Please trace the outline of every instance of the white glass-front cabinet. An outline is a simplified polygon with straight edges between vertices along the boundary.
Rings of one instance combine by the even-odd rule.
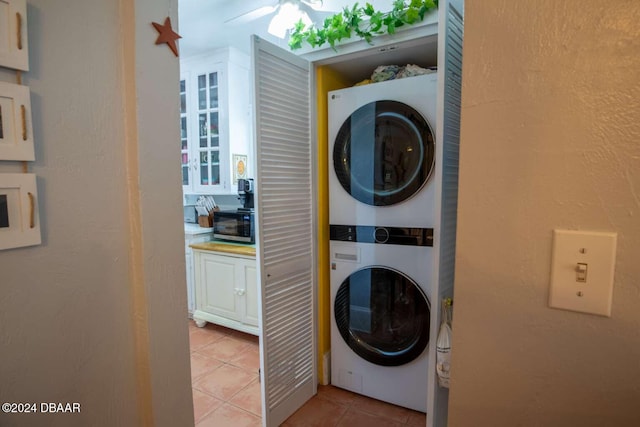
[[[183,192],[187,194],[215,194],[234,193],[232,159],[234,154],[248,155],[249,151],[250,126],[249,97],[249,58],[231,47],[181,61],[180,95],[181,99],[181,147]]]

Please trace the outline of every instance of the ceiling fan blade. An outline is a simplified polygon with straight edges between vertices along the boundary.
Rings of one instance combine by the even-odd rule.
[[[323,12],[327,12],[334,13],[339,11],[337,10],[331,10],[325,7],[324,4],[323,0],[299,0],[302,5],[310,8],[314,10],[314,11]]]
[[[226,24],[239,24],[246,23],[251,21],[262,17],[274,12],[278,9],[279,5],[272,6],[264,6],[239,15],[223,22]]]

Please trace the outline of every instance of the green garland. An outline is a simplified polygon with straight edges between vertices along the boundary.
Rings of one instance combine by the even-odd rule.
[[[411,25],[423,20],[426,13],[438,7],[438,0],[412,0],[408,2],[404,0],[394,0],[393,9],[385,13],[375,10],[369,2],[362,8],[356,2],[351,8],[345,7],[343,11],[325,19],[322,28],[317,28],[313,24],[307,27],[301,20],[296,23],[288,43],[291,50],[295,50],[301,48],[304,41],[314,48],[327,43],[335,50],[335,43],[343,39],[348,39],[354,34],[370,43],[374,36],[384,34],[395,34],[396,28],[406,25]]]

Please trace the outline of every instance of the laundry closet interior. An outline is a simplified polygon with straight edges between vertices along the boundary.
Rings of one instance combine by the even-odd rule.
[[[446,425],[448,390],[438,386],[435,371],[436,356],[435,343],[441,319],[440,300],[453,296],[457,183],[459,113],[462,42],[462,15],[441,3],[441,10],[427,17],[422,24],[393,37],[379,37],[373,45],[358,41],[340,46],[338,54],[329,48],[301,54],[311,65],[312,83],[311,98],[316,136],[315,148],[317,229],[317,355],[319,381],[416,410],[427,412],[428,425]],[[363,153],[349,141],[349,135],[373,133],[383,130],[385,120],[392,132],[410,142],[404,147],[386,147],[387,156],[400,156],[402,150],[422,153],[424,158],[406,166],[405,176],[390,177],[386,183],[373,182],[385,178],[368,176],[357,171],[356,163],[369,163],[378,175],[393,174],[393,169],[374,162],[381,154]],[[377,66],[413,64],[426,69],[438,67],[435,73],[354,87],[357,83],[369,78]],[[390,307],[392,297],[401,300],[406,297],[414,313],[402,314],[399,305],[395,306],[396,314],[381,314],[385,319],[374,318]],[[381,295],[380,283],[393,283],[394,292],[375,302],[374,295]],[[375,112],[351,119],[351,126],[342,126],[351,114],[361,107]],[[392,101],[412,107],[410,113],[389,105],[375,106],[376,101]],[[375,130],[357,130],[358,122],[376,121]],[[387,337],[368,333],[374,327],[388,329]],[[393,321],[411,326],[391,331]],[[343,136],[339,150],[334,143],[342,127]],[[420,116],[426,120],[418,124],[413,116]],[[427,313],[426,317],[416,315],[421,310]],[[344,105],[332,108],[332,101]],[[448,38],[438,36],[448,30]],[[337,309],[337,299],[343,304]]]

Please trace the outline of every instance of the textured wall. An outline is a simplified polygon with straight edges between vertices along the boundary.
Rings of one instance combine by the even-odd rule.
[[[29,38],[31,70],[23,75],[23,83],[30,86],[37,159],[28,166],[38,177],[39,204],[43,243],[39,246],[0,252],[0,402],[81,402],[81,413],[64,415],[0,415],[0,426],[136,426],[143,419],[156,418],[156,425],[188,425],[193,422],[189,376],[185,282],[178,150],[172,142],[178,137],[177,118],[178,61],[165,46],[153,46],[156,35],[149,21],[162,21],[169,11],[177,12],[177,0],[136,0],[138,21],[128,32],[142,38],[133,67],[136,79],[143,81],[136,89],[141,101],[131,110],[125,110],[125,77],[123,73],[123,24],[118,0],[68,0],[64,2],[28,0]],[[132,188],[134,180],[140,192],[133,194],[144,218],[143,227],[130,231],[132,220],[127,190]],[[142,160],[135,167],[136,175],[127,181],[127,144],[137,144]],[[141,380],[146,380],[154,414],[146,417],[139,399]],[[132,270],[142,271],[142,281],[136,288],[147,291],[134,298]],[[0,162],[0,173],[20,171],[19,162]],[[132,247],[142,248],[138,266],[130,264]],[[141,375],[140,354],[148,360],[150,376]],[[1,69],[0,80],[15,82],[14,73]],[[136,336],[146,336],[146,342],[140,342],[136,353]]]
[[[30,71],[23,74],[23,83],[31,88],[36,157],[29,167],[37,176],[43,245],[0,252],[0,402],[80,402],[82,411],[79,415],[0,415],[0,426],[133,425],[136,419],[132,330],[128,281],[126,198],[124,177],[123,122],[119,92],[123,85],[118,74],[118,3],[97,0],[67,2],[63,9],[53,1],[28,1]],[[0,171],[16,165],[1,163]]]
[[[492,0],[466,2],[459,209],[450,426],[640,426],[640,199],[640,2],[618,0],[613,2],[540,0],[535,2]],[[616,231],[618,241],[612,316],[608,318],[552,309],[547,306],[553,228]]]

